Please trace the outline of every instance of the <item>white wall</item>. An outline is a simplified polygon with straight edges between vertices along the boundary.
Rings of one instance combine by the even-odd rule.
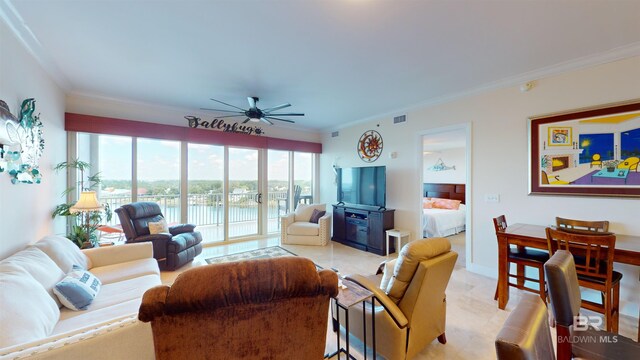
[[[466,183],[466,148],[455,148],[453,149],[442,150],[438,152],[423,155],[423,175],[425,183],[441,183],[462,184]],[[429,170],[440,158],[447,167],[455,166],[455,169],[440,171],[433,171]],[[461,136],[465,136],[464,132],[462,132]]]
[[[505,213],[508,221],[546,225],[554,223],[555,216],[584,219],[605,219],[610,221],[610,231],[640,236],[640,229],[637,225],[640,206],[638,198],[548,196],[528,196],[528,154],[527,119],[532,116],[640,98],[640,56],[570,72],[536,81],[536,85],[531,91],[523,93],[516,87],[493,90],[476,95],[411,111],[407,113],[408,122],[394,125],[391,116],[341,129],[339,137],[333,138],[328,134],[324,136],[320,168],[322,202],[335,203],[335,188],[331,166],[336,158],[339,166],[364,166],[355,152],[356,142],[364,130],[375,129],[383,136],[385,146],[382,157],[372,165],[387,165],[387,206],[396,209],[395,227],[410,229],[414,235],[419,233],[420,221],[420,191],[421,133],[427,130],[467,123],[472,123],[471,174],[467,190],[471,195],[471,253],[466,255],[472,261],[469,270],[493,276],[497,276],[497,245],[491,218]],[[615,265],[624,272],[622,296],[624,312],[637,315],[637,295],[640,291],[638,280],[639,268]],[[484,194],[500,194],[500,203],[484,203]],[[395,150],[399,156],[391,160],[386,154]]]
[[[9,174],[0,173],[0,259],[5,257],[48,234],[57,233],[64,233],[64,221],[52,221],[51,212],[56,205],[64,200],[61,194],[65,187],[66,174],[55,174],[52,170],[54,165],[66,159],[66,135],[64,131],[64,93],[17,40],[4,22],[0,21],[0,98],[8,104],[12,113],[18,117],[20,103],[25,99],[32,97],[36,99],[36,113],[40,113],[44,128],[45,147],[43,156],[40,160],[40,170],[43,176],[41,184],[11,184]]]

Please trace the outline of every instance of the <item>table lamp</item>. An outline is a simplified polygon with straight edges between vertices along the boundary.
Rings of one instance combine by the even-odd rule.
[[[95,191],[82,191],[79,199],[70,209],[70,213],[84,213],[84,221],[83,226],[85,229],[85,243],[90,242],[90,235],[89,231],[91,227],[90,220],[90,213],[94,211],[100,211],[104,209],[99,203]]]

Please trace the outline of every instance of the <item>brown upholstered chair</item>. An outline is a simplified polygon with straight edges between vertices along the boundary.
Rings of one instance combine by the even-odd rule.
[[[546,228],[549,253],[553,254],[560,250],[565,250],[573,255],[579,284],[581,286],[601,292],[602,296],[601,303],[582,299],[581,307],[604,314],[605,318],[607,331],[618,332],[619,314],[619,300],[621,273],[613,270],[613,259],[616,237],[612,234],[592,234],[576,233]]]
[[[517,288],[538,294],[546,303],[546,292],[543,265],[549,258],[549,254],[543,251],[507,244],[509,251],[507,255],[508,267],[510,269],[511,264],[515,264],[517,268],[516,274],[512,274],[510,270],[508,274],[509,278],[516,278],[516,284],[509,281],[509,285]],[[494,227],[496,233],[506,230],[507,224],[505,215],[501,215],[493,219]],[[538,270],[538,279],[526,277],[525,267],[532,267]],[[526,281],[534,282],[538,284],[538,289],[526,286]],[[495,301],[498,297],[498,290],[496,285],[496,290],[494,296]]]
[[[144,293],[138,319],[144,322],[151,322],[157,359],[323,359],[325,348],[330,298],[338,294],[338,280],[335,272],[328,270],[317,270],[313,262],[303,257],[282,257],[202,266],[188,270],[179,275],[172,286],[157,286]]]
[[[546,304],[538,297],[531,294],[523,294],[522,299],[506,320],[496,338],[495,343],[497,360],[529,360],[554,359],[555,357],[552,337],[548,321],[548,316]]]
[[[451,243],[445,238],[429,238],[410,242],[403,247],[398,258],[385,264],[385,274],[369,276],[349,275],[347,278],[363,286],[374,293],[376,306],[375,314],[376,351],[387,359],[409,359],[413,357],[436,338],[442,343],[446,342],[445,332],[446,314],[446,298],[445,291],[454,267],[458,254],[451,250]],[[349,311],[350,333],[363,340],[363,310],[361,306],[354,306]],[[371,344],[371,305],[365,306],[367,344]],[[344,323],[345,317],[340,315],[340,321]]]
[[[182,224],[170,226],[167,233],[150,234],[149,222],[157,222],[165,218],[156,202],[135,202],[121,206],[115,211],[118,215],[127,243],[148,242],[153,242],[153,255],[157,260],[161,270],[174,270],[191,261],[202,252],[202,237],[200,232],[195,231],[195,224]]]
[[[585,231],[599,233],[604,233],[608,232],[609,225],[609,221],[589,221],[570,219],[566,218],[556,217],[556,226],[559,230],[574,231],[580,232],[581,231]]]
[[[640,344],[620,335],[599,330],[574,322],[579,313],[581,305],[581,296],[578,277],[573,256],[568,251],[558,250],[544,266],[548,285],[551,308],[555,318],[557,333],[557,360],[568,360],[573,356],[588,359],[640,359]]]

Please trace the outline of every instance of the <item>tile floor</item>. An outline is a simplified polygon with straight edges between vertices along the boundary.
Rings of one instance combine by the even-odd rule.
[[[502,325],[519,300],[521,292],[511,287],[510,300],[506,310],[499,310],[496,303],[493,299],[496,283],[495,279],[469,272],[464,267],[464,257],[460,255],[447,289],[447,344],[443,345],[435,340],[422,351],[415,359],[495,359],[494,339]],[[289,251],[309,258],[322,267],[339,269],[341,274],[373,274],[381,262],[397,256],[391,253],[389,257],[376,255],[351,248],[338,243],[331,242],[328,246],[281,245]],[[162,273],[162,281],[166,284],[171,284],[179,273],[192,267],[206,264],[204,259],[263,247],[280,245],[277,236],[266,239],[241,242],[206,247],[193,263],[182,268],[178,271]],[[636,340],[638,318],[621,315],[620,320],[620,334]],[[464,233],[450,237],[455,251],[464,252]],[[329,333],[327,352],[333,352],[335,348],[335,336]],[[355,345],[357,350],[358,343],[352,340]]]

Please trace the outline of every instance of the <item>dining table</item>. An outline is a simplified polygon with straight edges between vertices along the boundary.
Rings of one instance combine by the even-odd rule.
[[[498,247],[498,307],[504,310],[509,300],[509,264],[507,259],[508,251],[508,244],[537,249],[548,250],[546,231],[547,226],[520,223],[516,223],[508,226],[504,231],[497,231]],[[614,262],[619,263],[640,266],[640,236],[619,234],[616,234],[616,241],[614,253]]]

